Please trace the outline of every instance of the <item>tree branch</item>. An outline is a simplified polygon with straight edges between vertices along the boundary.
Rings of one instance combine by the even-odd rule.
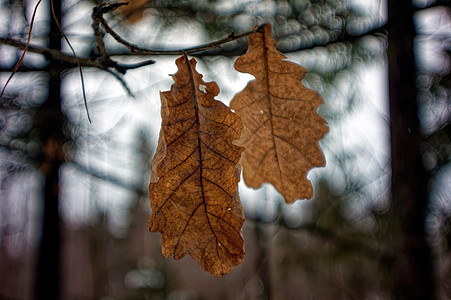
[[[243,33],[237,34],[233,32],[224,38],[201,45],[181,49],[163,50],[147,49],[139,47],[125,40],[108,25],[103,15],[127,3],[122,2],[118,3],[103,3],[93,9],[93,28],[95,33],[95,37],[100,56],[96,57],[81,58],[77,58],[73,56],[65,54],[58,50],[46,48],[41,48],[29,45],[27,51],[42,54],[48,58],[56,59],[76,67],[79,62],[82,67],[92,67],[107,71],[116,73],[117,77],[121,74],[125,74],[127,70],[134,69],[149,65],[155,63],[154,59],[132,64],[125,64],[119,63],[111,59],[112,56],[135,55],[180,55],[184,53],[193,54],[208,50],[221,48],[223,44],[236,40],[257,32],[261,32],[263,25],[254,28],[249,31]],[[100,29],[100,25],[104,28],[105,32],[109,34],[119,43],[125,46],[131,53],[119,53],[109,54],[103,41],[104,35]],[[334,40],[326,43],[347,41],[352,42],[363,36],[370,35],[386,34],[384,26],[357,36],[351,36],[344,33]],[[23,50],[26,49],[26,45],[19,41],[9,38],[0,38],[0,44],[9,45]],[[309,49],[320,45],[312,45],[312,46],[300,49],[293,50],[288,52]]]
[[[100,38],[101,34],[97,24],[101,24],[107,33],[111,35],[117,42],[128,48],[130,52],[138,54],[155,55],[180,55],[184,53],[190,54],[220,47],[224,44],[241,38],[257,32],[262,32],[263,25],[256,27],[249,31],[240,34],[236,34],[233,32],[228,36],[222,39],[205,44],[188,48],[171,50],[154,50],[141,48],[125,40],[111,28],[103,17],[104,14],[115,9],[120,6],[128,4],[128,3],[111,3],[113,4],[104,3],[94,8],[93,12],[94,28],[96,32],[96,39],[99,47],[99,51],[102,52],[101,48],[103,43]]]
[[[127,70],[134,69],[149,65],[156,62],[152,60],[147,60],[139,63],[131,64],[124,64],[118,63],[110,59],[106,59],[102,57],[94,57],[84,58],[78,57],[81,66],[86,67],[94,67],[106,71],[110,68],[117,70],[120,74],[125,74]],[[58,50],[46,48],[42,48],[29,45],[27,51],[44,55],[47,58],[52,58],[69,64],[75,67],[78,66],[77,62],[77,58],[71,55],[64,54],[64,53]],[[0,44],[12,46],[22,50],[26,49],[26,44],[19,41],[7,38],[0,38]]]

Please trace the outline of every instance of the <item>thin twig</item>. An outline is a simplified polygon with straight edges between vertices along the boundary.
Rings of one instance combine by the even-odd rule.
[[[75,52],[75,51],[66,35],[65,34],[61,26],[57,17],[54,9],[53,0],[51,0],[51,9],[53,18],[61,34],[70,48],[72,52],[78,67],[82,86],[82,91],[84,103],[89,123],[92,123],[88,108],[86,94],[84,84],[84,79],[81,64]]]
[[[23,52],[20,58],[16,64],[11,74],[5,84],[0,94],[0,98],[2,96],[7,86],[19,67],[24,58],[30,43],[32,31],[33,26],[35,17],[38,7],[42,1],[43,0],[39,0],[35,7],[33,12],[29,30],[27,42],[24,48],[23,47]]]
[[[254,33],[260,32],[263,25],[249,31],[239,34],[232,33],[228,36],[224,38],[212,42],[197,46],[174,50],[157,50],[147,49],[141,48],[128,42],[123,39],[111,28],[102,17],[102,25],[107,33],[108,33],[118,42],[125,46],[133,53],[151,55],[180,55],[184,53],[191,54],[211,49],[220,48],[224,44],[236,40]]]
[[[116,67],[115,67],[120,73],[124,74],[127,70],[139,68],[141,67],[150,65],[155,63],[155,61],[153,60],[146,60],[144,61],[132,64],[124,64],[116,63]]]
[[[121,84],[126,91],[127,93],[130,97],[135,98],[135,96],[132,91],[131,91],[126,83],[122,77],[118,74],[111,70],[105,70],[109,73],[115,77]]]

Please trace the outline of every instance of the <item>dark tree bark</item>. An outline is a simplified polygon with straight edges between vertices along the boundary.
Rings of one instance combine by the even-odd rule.
[[[64,142],[63,126],[64,122],[64,117],[61,111],[61,100],[60,96],[61,76],[62,71],[60,63],[50,58],[48,68],[49,84],[48,88],[49,92],[47,100],[37,111],[35,117],[35,124],[39,133],[42,144],[40,161],[41,163],[40,168],[45,178],[43,194],[43,207],[41,240],[39,250],[35,286],[35,293],[36,299],[59,299],[61,282],[60,273],[60,228],[59,205],[59,174],[61,165],[64,159],[62,147]],[[49,35],[49,48],[61,50],[61,36],[58,28],[52,17]],[[61,1],[54,1],[54,9],[57,17],[61,23]]]
[[[396,299],[435,299],[435,294],[433,264],[430,246],[426,240],[425,223],[427,211],[429,193],[427,187],[429,175],[423,167],[421,150],[422,138],[419,122],[416,83],[416,68],[413,42],[416,35],[413,20],[414,8],[409,0],[390,0],[389,4],[388,27],[389,34],[388,45],[390,113],[392,176],[391,181],[392,213],[399,224],[395,225],[399,230],[400,235],[394,234],[394,239],[392,245],[395,256],[395,263],[393,267],[393,292]]]

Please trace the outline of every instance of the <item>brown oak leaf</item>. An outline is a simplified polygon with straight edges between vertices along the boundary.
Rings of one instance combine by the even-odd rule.
[[[242,128],[239,117],[221,102],[213,98],[220,92],[216,82],[204,82],[201,75],[195,71],[196,61],[184,55],[176,60],[178,72],[172,76],[175,82],[170,91],[160,92],[162,124],[157,149],[151,165],[152,172],[149,190],[152,210],[148,225],[150,231],[162,233],[162,251],[165,258],[173,255],[176,260],[189,253],[205,270],[218,277],[230,272],[234,266],[242,263],[244,254],[242,231],[244,216],[238,193],[238,186],[240,171],[239,162],[243,148],[232,144],[233,140],[239,138]]]
[[[316,113],[317,108],[324,102],[318,93],[305,87],[302,82],[307,70],[303,67],[285,60],[285,56],[276,49],[276,41],[272,38],[270,23],[262,26],[263,30],[249,36],[249,47],[247,53],[237,59],[234,66],[236,70],[253,75],[256,79],[248,83],[243,91],[237,94],[231,102],[230,106],[241,118],[244,127],[241,137],[235,144],[245,147],[241,163],[243,167],[243,174],[245,183],[252,188],[257,188],[264,182],[272,183],[277,190],[283,195],[287,203],[291,203],[298,199],[313,197],[313,189],[310,182],[306,177],[308,170],[314,167],[325,165],[325,160],[322,152],[319,147],[318,142],[328,130],[325,120]]]
[[[129,23],[135,23],[139,21],[143,18],[143,14],[144,12],[151,4],[149,0],[128,0],[127,5],[123,5],[119,7],[118,6],[118,11],[121,13],[125,20]]]

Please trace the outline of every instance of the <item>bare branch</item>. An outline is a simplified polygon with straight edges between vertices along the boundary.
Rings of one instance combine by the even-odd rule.
[[[64,53],[58,50],[46,48],[37,47],[25,44],[19,41],[13,39],[7,38],[0,38],[0,44],[9,45],[17,48],[23,50],[27,47],[27,51],[44,55],[46,57],[55,59],[71,65],[75,67],[78,66],[77,59],[82,67],[91,67],[98,68],[102,70],[106,71],[111,68],[117,70],[120,74],[125,74],[127,70],[134,69],[145,66],[155,63],[153,60],[147,60],[142,62],[131,64],[126,64],[118,63],[112,60],[108,56],[107,58],[99,57],[94,57],[84,58],[71,56]]]
[[[27,51],[44,55],[47,58],[52,58],[69,64],[74,66],[78,65],[75,57],[65,54],[58,50],[46,48],[42,48],[29,45],[28,46],[19,41],[13,39],[7,38],[0,38],[0,44],[10,45],[19,49],[24,50],[27,48]],[[78,58],[82,66],[89,67],[95,67],[104,70],[107,68],[104,64],[102,64],[100,60],[96,59],[88,58]]]
[[[122,2],[118,3],[103,3],[93,9],[94,29],[96,33],[96,39],[99,46],[99,50],[102,55],[101,45],[104,42],[100,40],[102,36],[97,25],[101,24],[107,33],[111,35],[117,42],[127,47],[131,53],[154,55],[180,55],[184,53],[190,54],[220,47],[224,44],[241,38],[257,32],[261,32],[264,24],[244,33],[236,34],[233,32],[228,36],[222,39],[205,44],[188,48],[171,50],[154,50],[141,48],[125,40],[111,28],[103,17],[104,14],[115,9],[120,6],[128,4],[128,2]]]
[[[107,3],[103,3],[98,6],[96,6],[93,10],[92,19],[93,17],[93,24],[92,26],[94,30],[95,34],[95,38],[99,52],[102,57],[106,57],[108,56],[103,39],[104,36],[100,30],[100,25],[102,17],[101,18],[102,14],[108,11],[113,10],[118,7],[122,5],[128,4],[128,2],[126,3],[110,3],[112,4]]]
[[[108,33],[118,42],[122,44],[128,48],[132,53],[152,55],[180,55],[184,53],[191,54],[203,51],[212,49],[219,48],[224,44],[241,38],[257,32],[261,32],[262,25],[256,28],[246,32],[237,35],[233,32],[228,36],[222,39],[205,44],[197,46],[182,49],[168,50],[157,50],[147,49],[141,48],[128,42],[123,39],[111,28],[102,17],[102,25],[107,33]]]

